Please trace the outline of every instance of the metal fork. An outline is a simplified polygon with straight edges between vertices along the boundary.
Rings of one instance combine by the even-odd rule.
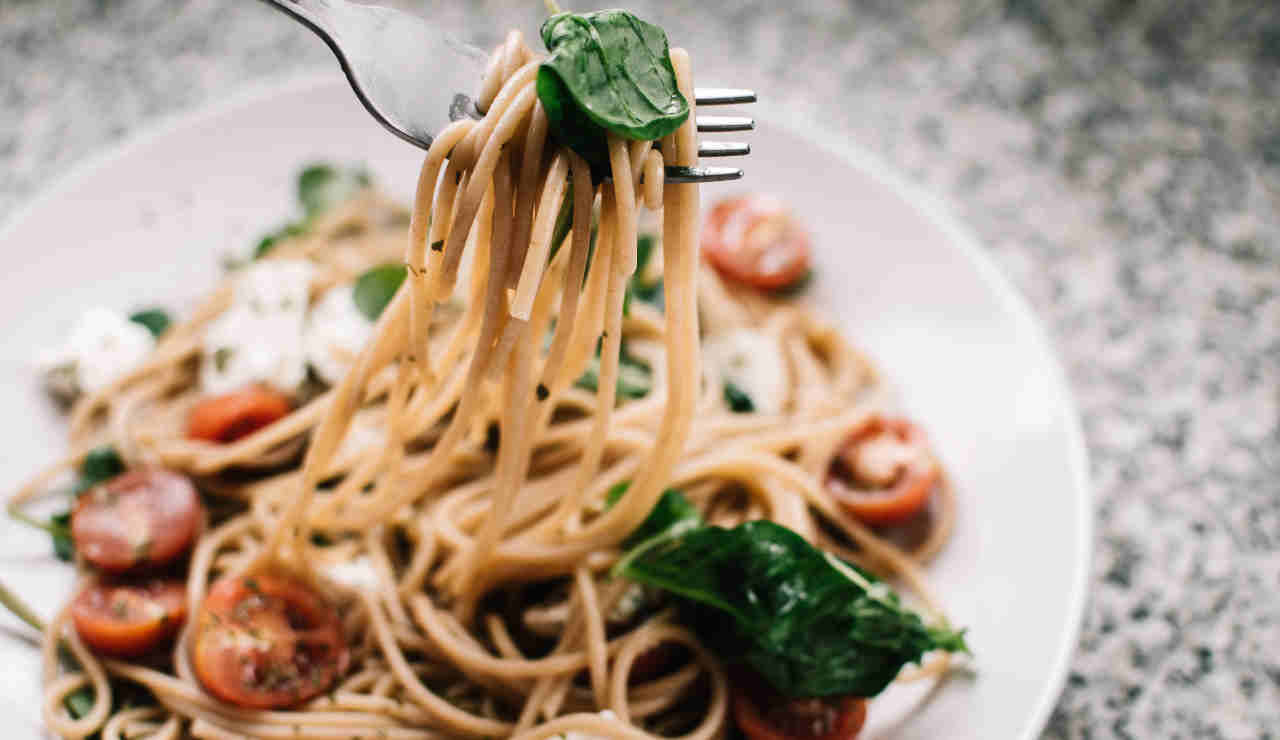
[[[489,55],[430,25],[420,16],[390,7],[337,0],[263,0],[311,29],[331,48],[360,102],[383,126],[407,142],[427,150],[436,133],[453,121],[480,115],[471,96],[479,87]],[[741,179],[743,172],[737,167],[666,167],[667,182],[712,182]],[[750,103],[757,99],[751,90],[699,88],[694,92],[698,107]],[[699,132],[749,131],[755,127],[753,118],[732,116],[699,116],[696,121]],[[746,142],[703,141],[698,148],[701,157],[746,156],[751,150]]]

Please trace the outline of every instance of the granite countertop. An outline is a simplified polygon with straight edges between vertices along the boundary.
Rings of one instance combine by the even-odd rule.
[[[948,196],[1045,320],[1082,409],[1097,491],[1098,526],[1091,601],[1072,672],[1045,737],[1275,738],[1280,727],[1280,171],[1280,7],[1274,0],[1203,2],[1196,0],[806,0],[800,4],[749,0],[629,0],[628,5],[685,38],[696,28],[701,77],[757,86],[773,99],[826,120],[932,189]],[[156,117],[219,99],[243,85],[333,63],[318,41],[250,0],[0,0],[0,217],[80,160]],[[477,29],[534,26],[540,2],[427,2],[455,26]]]

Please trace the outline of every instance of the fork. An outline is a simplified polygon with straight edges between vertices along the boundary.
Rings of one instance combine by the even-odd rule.
[[[462,117],[480,117],[470,92],[478,90],[489,57],[483,51],[431,26],[420,16],[391,7],[338,0],[262,0],[298,21],[319,36],[336,56],[358,99],[373,117],[394,134],[417,147],[428,150],[436,132]],[[735,180],[743,176],[742,170],[731,166],[666,167],[667,182],[702,183]],[[695,90],[695,102],[700,107],[756,102],[754,91],[722,88],[699,88]],[[756,122],[747,116],[697,116],[696,123],[699,132],[752,131]],[[751,150],[746,142],[701,141],[698,148],[700,157],[746,156]]]

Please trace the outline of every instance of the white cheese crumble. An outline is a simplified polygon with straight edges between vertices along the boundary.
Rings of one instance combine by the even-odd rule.
[[[755,413],[776,414],[781,412],[788,397],[789,378],[787,368],[776,340],[761,332],[743,327],[712,336],[703,343],[703,357],[709,371],[716,373],[722,381],[731,383],[751,398]]]
[[[366,556],[360,556],[354,559],[339,561],[328,565],[322,566],[325,574],[334,581],[356,589],[376,590],[380,584],[380,579],[372,564],[371,560]]]
[[[232,305],[211,325],[206,333],[201,378],[202,389],[210,395],[228,393],[255,383],[265,383],[287,393],[295,392],[306,377],[306,359],[302,339],[313,266],[304,260],[265,260],[244,268],[235,285]]]
[[[40,353],[37,364],[50,390],[60,397],[71,399],[82,393],[92,393],[105,387],[140,364],[155,346],[155,339],[147,328],[110,309],[98,307],[90,309],[80,316],[63,345]]]
[[[353,285],[349,283],[330,288],[316,304],[307,317],[303,342],[307,361],[323,381],[332,386],[337,386],[372,334],[374,325],[356,305],[353,295]]]
[[[889,485],[896,479],[900,470],[922,459],[924,453],[920,446],[902,442],[890,434],[882,434],[865,441],[855,447],[851,454],[846,453],[845,457],[856,475],[868,483],[879,485]]]

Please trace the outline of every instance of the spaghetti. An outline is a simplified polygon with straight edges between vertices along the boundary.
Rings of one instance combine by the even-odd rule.
[[[35,497],[97,445],[112,444],[129,466],[184,471],[207,493],[242,506],[199,537],[186,570],[187,620],[166,662],[105,658],[86,647],[63,609],[44,634],[45,722],[64,738],[297,738],[594,737],[637,739],[663,735],[699,740],[722,737],[733,719],[726,663],[658,597],[608,573],[668,486],[681,489],[709,523],[728,528],[752,519],[772,519],[831,553],[905,583],[937,618],[941,615],[921,569],[948,538],[956,504],[945,479],[937,483],[924,536],[896,544],[837,504],[825,480],[849,435],[882,417],[885,400],[872,365],[810,310],[732,283],[698,259],[698,185],[662,183],[662,166],[696,164],[693,117],[658,143],[608,135],[609,180],[597,183],[581,156],[553,141],[535,83],[540,61],[515,32],[495,51],[479,101],[483,118],[459,121],[440,133],[423,162],[402,256],[408,275],[339,384],[314,394],[285,417],[226,444],[188,439],[182,425],[202,394],[197,380],[205,332],[228,308],[235,290],[231,279],[162,339],[145,363],[77,404],[71,414],[72,453],[20,490],[16,503]],[[198,663],[213,583],[238,578],[297,582],[335,607],[345,652],[335,681],[298,706],[243,708],[209,691]],[[309,290],[314,296],[394,257],[403,233],[402,213],[369,189],[322,218],[307,233],[280,242],[265,260],[305,260],[314,267]],[[752,331],[781,359],[787,379],[775,413],[734,413],[724,402],[722,368],[699,365],[703,336]],[[644,208],[661,217],[660,264],[664,307],[628,300]],[[120,681],[145,687],[156,705],[122,708],[112,697]],[[690,59],[678,48],[670,57],[681,92],[692,101]],[[76,718],[65,710],[68,696],[91,687],[92,706]],[[949,659],[941,654],[899,680],[941,675]],[[638,367],[651,385],[640,398],[618,393]],[[556,220],[566,202],[573,206],[569,237],[557,244]],[[657,672],[644,667],[659,646],[673,658]],[[354,563],[365,579],[355,584],[336,575]],[[579,380],[593,372],[593,391]]]

